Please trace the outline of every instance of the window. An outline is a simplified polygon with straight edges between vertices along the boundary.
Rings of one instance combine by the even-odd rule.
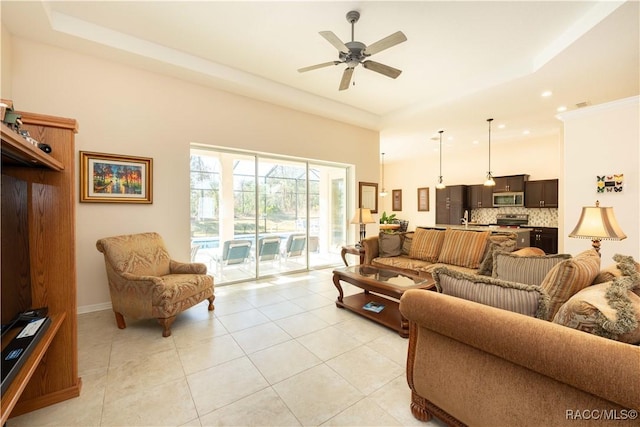
[[[210,274],[216,275],[216,283],[229,283],[291,271],[297,271],[340,263],[340,247],[346,243],[346,188],[347,166],[340,165],[206,148],[198,145],[191,150],[191,232],[192,246],[197,247],[194,260],[208,264]],[[241,258],[230,257],[230,247],[239,249],[234,252]],[[245,252],[249,255],[242,259]]]

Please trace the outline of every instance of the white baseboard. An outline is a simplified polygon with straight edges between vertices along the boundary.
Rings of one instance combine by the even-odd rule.
[[[77,307],[77,314],[81,314],[99,311],[108,310],[112,309],[112,304],[109,302],[105,303],[95,304],[90,305],[82,306]]]

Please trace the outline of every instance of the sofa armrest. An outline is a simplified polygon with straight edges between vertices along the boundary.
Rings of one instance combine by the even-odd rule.
[[[379,241],[378,236],[372,236],[365,239],[361,242],[365,251],[364,264],[371,264],[373,259],[377,258],[379,254]]]
[[[412,323],[412,327],[424,328],[524,368],[630,409],[640,410],[640,370],[638,366],[640,359],[640,347],[600,337],[549,322],[450,296],[422,290],[407,290],[401,298],[400,312]],[[429,352],[429,344],[421,344],[418,351]]]

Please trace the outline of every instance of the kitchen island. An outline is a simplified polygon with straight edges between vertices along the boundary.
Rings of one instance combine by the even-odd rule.
[[[517,248],[530,247],[530,229],[524,228],[503,227],[495,225],[486,225],[470,223],[466,225],[436,224],[435,226],[417,226],[420,228],[431,228],[444,229],[449,228],[457,230],[491,231],[492,232],[511,232],[517,234]]]

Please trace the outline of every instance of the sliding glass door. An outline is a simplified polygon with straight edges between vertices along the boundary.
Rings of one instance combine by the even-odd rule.
[[[346,239],[346,191],[347,167],[279,157],[193,147],[191,153],[191,223],[192,259],[206,263],[218,283],[229,283],[277,274],[333,265],[340,263],[340,250]]]

